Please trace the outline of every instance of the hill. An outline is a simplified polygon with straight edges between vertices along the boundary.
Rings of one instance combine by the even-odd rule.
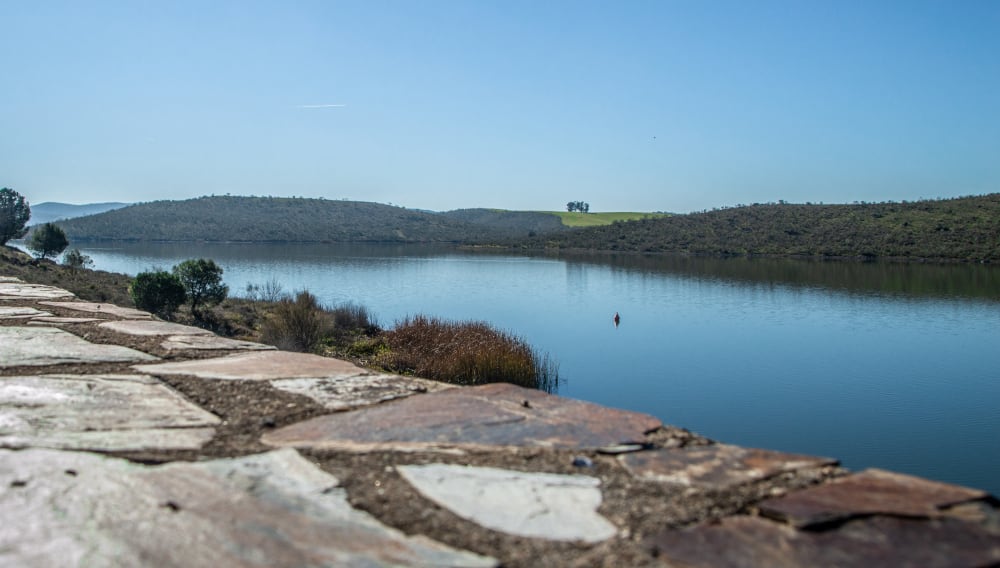
[[[506,233],[522,236],[531,233],[546,233],[565,230],[569,228],[561,219],[558,214],[547,212],[515,211],[492,209],[461,209],[442,213],[443,216],[460,221],[493,229]]]
[[[523,247],[534,248],[645,252],[664,252],[721,255],[794,255],[881,258],[885,257],[944,260],[1000,261],[1000,193],[951,199],[897,203],[889,202],[846,205],[779,204],[759,204],[681,215],[614,223],[610,225],[534,237],[523,242]]]
[[[620,212],[583,213],[585,212],[556,212],[554,214],[560,217],[564,225],[570,227],[588,227],[609,225],[617,221],[629,221],[650,218],[658,218],[668,215],[664,213]]]
[[[101,213],[128,206],[128,203],[112,202],[85,204],[71,204],[55,202],[45,202],[31,206],[31,218],[29,222],[29,226]]]
[[[59,222],[71,240],[101,240],[283,242],[443,242],[461,243],[498,240],[528,235],[527,231],[506,231],[486,225],[477,225],[446,215],[375,203],[316,199],[257,197],[214,196],[180,201],[161,201],[139,204],[95,215]]]

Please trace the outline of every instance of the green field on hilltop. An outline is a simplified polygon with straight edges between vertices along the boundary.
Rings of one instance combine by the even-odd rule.
[[[668,216],[668,214],[660,213],[634,212],[612,212],[594,213],[572,212],[550,212],[561,218],[564,225],[572,227],[588,227],[609,225],[616,221],[627,221],[651,218],[659,218]]]

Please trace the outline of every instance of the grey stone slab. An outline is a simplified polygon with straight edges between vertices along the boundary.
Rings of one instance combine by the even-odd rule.
[[[120,321],[110,321],[97,325],[101,328],[133,336],[196,335],[215,335],[210,331],[196,327],[156,320],[124,320]]]
[[[5,276],[0,276],[0,282],[5,283],[17,283],[22,282],[19,278],[15,277]]]
[[[342,360],[307,354],[282,351],[263,351],[259,352],[239,354],[219,358],[136,366],[139,371],[157,376],[189,375],[207,379],[253,380],[267,380],[297,378],[329,378],[354,376],[368,372],[352,364]]]
[[[29,307],[0,307],[0,319],[27,319],[42,316],[51,316],[52,314]]]
[[[210,439],[214,431],[211,427],[220,423],[218,417],[194,405],[172,390],[149,377],[126,375],[43,375],[0,378],[0,444],[9,447],[22,447],[26,446],[112,450],[137,449],[190,449],[199,447]],[[193,428],[201,428],[198,432],[187,431]]]
[[[280,390],[306,396],[314,400],[330,410],[345,410],[388,401],[420,393],[435,392],[457,387],[439,382],[388,374],[364,373],[356,375],[343,377],[315,379],[305,378],[272,380],[271,385]]]
[[[476,467],[442,464],[408,465],[397,468],[402,476],[424,496],[459,516],[490,529],[514,535],[551,540],[595,543],[608,539],[617,533],[616,527],[596,512],[602,501],[599,479],[590,476],[523,472],[487,467]]]
[[[763,514],[784,520],[800,527],[826,523],[858,516],[878,514],[919,517],[939,517],[943,508],[964,502],[985,498],[987,494],[983,491],[878,469],[869,469],[862,472],[821,485],[790,493],[782,497],[768,500],[759,505]]]
[[[457,388],[414,396],[348,412],[325,415],[270,432],[261,438],[267,445],[335,449],[347,451],[392,450],[426,450],[442,448],[483,448],[517,446],[575,449],[595,449],[609,445],[641,439],[645,433],[661,426],[660,421],[654,417],[547,394],[537,390],[500,383],[473,387]]]
[[[276,350],[273,346],[252,342],[226,338],[215,335],[175,335],[167,338],[160,346],[169,351],[186,350],[239,350],[243,351],[262,350]]]
[[[34,449],[17,452],[0,451],[0,542],[0,565],[19,566],[438,566],[486,567],[498,564],[492,559],[450,548],[420,536],[410,537],[351,507],[336,478],[320,470],[293,451],[278,451],[235,459],[147,467],[93,454]]]
[[[681,449],[669,449],[645,451],[621,456],[618,460],[633,474],[640,478],[689,487],[719,490],[750,482],[768,478],[781,473],[836,464],[836,459],[790,454],[767,450],[747,448],[724,444],[714,444]]]
[[[27,325],[44,325],[63,324],[86,323],[100,321],[104,321],[97,318],[68,317],[48,316],[43,316],[41,317],[34,317]]]
[[[23,366],[38,366],[73,363],[138,362],[159,360],[155,357],[123,346],[97,344],[91,343],[62,330],[48,327],[8,327],[0,327],[0,344],[3,348],[0,352],[0,368]]]
[[[0,299],[42,299],[71,298],[75,296],[72,293],[62,289],[50,286],[24,283],[22,282],[0,281]]]
[[[59,302],[39,302],[40,304],[54,307],[63,308],[68,310],[109,315],[125,319],[148,319],[152,318],[152,314],[141,310],[123,307],[108,303],[85,302],[81,301],[73,302],[61,301]]]
[[[990,566],[1000,561],[1000,538],[975,525],[949,519],[937,520],[923,520],[883,517],[859,519],[830,530],[817,532],[796,530],[790,526],[754,517],[724,518],[717,523],[685,530],[665,531],[650,540],[660,559],[667,565],[694,568],[759,567],[849,566],[853,567],[886,566],[923,568],[969,566]]]

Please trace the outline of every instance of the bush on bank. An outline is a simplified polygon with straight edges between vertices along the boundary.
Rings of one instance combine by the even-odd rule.
[[[558,368],[547,355],[540,355],[523,339],[505,331],[495,329],[485,322],[470,321],[456,322],[420,315],[400,321],[395,328],[382,334],[390,350],[380,356],[379,361],[384,368],[396,372],[411,373],[418,376],[456,384],[469,385],[503,382],[550,391],[556,390],[558,380]]]

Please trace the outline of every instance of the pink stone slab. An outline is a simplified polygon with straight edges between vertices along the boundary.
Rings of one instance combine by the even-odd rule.
[[[809,526],[862,515],[879,514],[919,517],[939,517],[941,508],[968,501],[985,498],[987,494],[982,491],[878,469],[869,469],[857,474],[822,485],[790,493],[786,496],[765,501],[759,506],[763,514],[784,520],[798,526]]]
[[[851,567],[901,566],[927,568],[949,568],[959,566],[991,566],[1000,561],[1000,537],[976,525],[953,520],[909,519],[885,517],[866,518],[848,522],[841,526],[820,532],[796,530],[792,527],[756,517],[738,516],[723,519],[719,522],[690,529],[666,531],[648,540],[664,565],[693,568],[758,567],[788,568],[838,566]]]
[[[314,355],[281,351],[263,351],[217,358],[149,365],[141,365],[133,367],[141,372],[159,376],[186,375],[207,379],[252,380],[269,380],[291,378],[321,378],[364,374],[366,371],[346,361]]]
[[[82,302],[69,302],[61,301],[59,302],[39,302],[40,304],[55,307],[64,308],[69,310],[110,315],[126,319],[149,319],[153,317],[151,313],[131,308],[121,307],[108,303]]]
[[[771,477],[780,473],[835,464],[833,459],[790,454],[767,450],[745,448],[724,443],[680,449],[669,449],[638,452],[621,456],[619,460],[634,475],[643,478],[672,484],[718,490]]]
[[[421,535],[409,536],[352,507],[338,480],[289,449],[238,458],[148,466],[90,453],[33,449],[14,452],[0,449],[0,566],[151,566],[196,567],[374,567],[378,566],[487,568],[498,564],[494,559],[451,548]]]
[[[641,439],[645,433],[661,426],[660,421],[652,416],[615,409],[506,384],[491,384],[423,394],[349,412],[327,415],[279,429],[264,436],[264,443],[274,446],[339,449],[348,451],[433,449],[438,448],[470,448],[520,446],[591,449]]]
[[[140,336],[183,335],[215,335],[210,331],[196,327],[155,320],[124,320],[122,321],[110,321],[97,325],[101,328],[129,335]]]

